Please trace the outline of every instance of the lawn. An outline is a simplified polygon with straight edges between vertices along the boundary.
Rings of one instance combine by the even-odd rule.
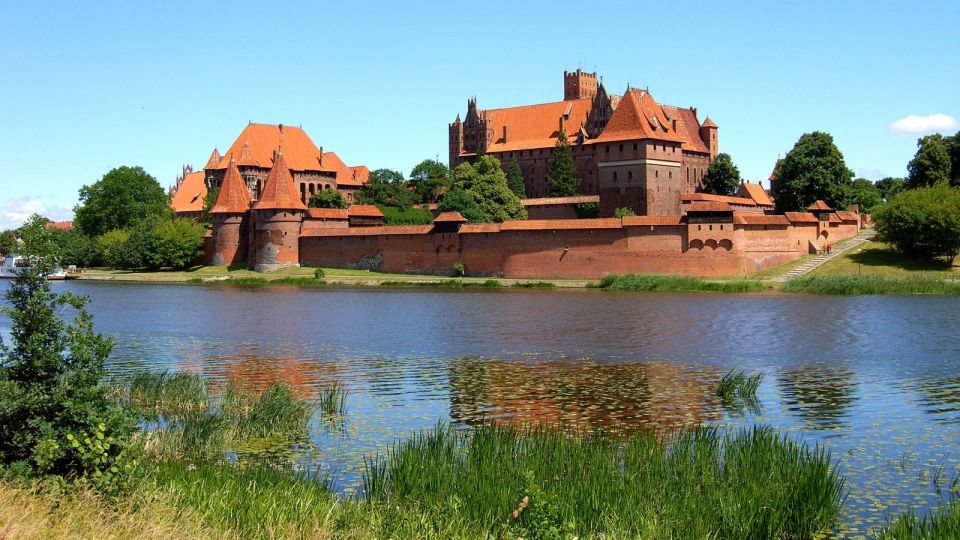
[[[829,261],[812,271],[811,275],[822,276],[845,275],[880,275],[892,277],[904,277],[920,275],[942,278],[949,277],[960,277],[960,266],[955,259],[952,265],[942,261],[918,261],[910,260],[887,244],[874,241],[868,241]]]

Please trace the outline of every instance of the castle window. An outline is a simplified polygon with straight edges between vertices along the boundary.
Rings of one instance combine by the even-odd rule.
[[[628,180],[632,179],[632,171],[628,171]]]
[[[638,145],[635,141],[635,143],[633,143],[633,149],[635,152],[638,148]]]
[[[668,174],[668,178],[672,179],[672,171],[669,171]]]
[[[657,177],[658,179],[659,175],[659,171],[657,171],[659,170],[655,171],[655,177]]]
[[[617,172],[614,172],[613,175],[613,179],[616,183],[618,177]]]
[[[610,148],[609,145],[605,145],[605,153],[609,153]]]
[[[622,142],[620,145],[619,143],[619,152],[623,152],[623,148],[624,149]]]

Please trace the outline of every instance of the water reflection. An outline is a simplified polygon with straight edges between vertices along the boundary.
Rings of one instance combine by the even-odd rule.
[[[850,369],[843,366],[828,366],[821,364],[809,364],[796,369],[784,370],[779,375],[778,384],[783,397],[783,405],[793,414],[802,420],[809,429],[822,430],[836,430],[844,428],[851,411],[851,406],[856,399],[857,388],[854,379],[854,374]]]
[[[944,424],[960,424],[960,376],[939,376],[937,377],[929,377],[909,382],[904,386],[910,390],[916,392],[919,403],[927,413],[931,415],[935,421]]]
[[[449,363],[450,418],[469,425],[492,419],[517,425],[562,425],[578,430],[588,431],[601,429],[609,431],[668,430],[698,425],[717,420],[722,416],[714,390],[718,376],[715,370],[701,370],[675,364],[651,363],[604,364],[591,360],[517,362],[474,358],[461,358]]]

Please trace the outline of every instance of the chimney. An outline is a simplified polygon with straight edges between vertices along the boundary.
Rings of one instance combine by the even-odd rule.
[[[284,127],[282,123],[278,125],[280,133],[284,132],[283,131],[283,127]]]
[[[675,133],[677,130],[677,121],[674,117],[674,119],[672,119],[672,128]]]
[[[508,139],[508,127],[509,126],[505,125],[503,127],[503,142],[506,143]]]
[[[559,133],[565,133],[564,128],[564,116],[560,116],[559,121]]]

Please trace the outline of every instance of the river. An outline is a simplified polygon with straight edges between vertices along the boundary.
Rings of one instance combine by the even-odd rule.
[[[960,299],[951,297],[755,295],[616,293],[598,291],[311,289],[276,287],[249,289],[208,286],[66,282],[53,287],[89,295],[97,329],[116,338],[117,347],[108,365],[115,374],[143,368],[198,371],[216,380],[230,378],[255,387],[284,380],[308,395],[316,385],[335,380],[349,388],[346,420],[334,429],[313,421],[312,438],[320,451],[308,467],[327,475],[346,493],[355,489],[362,456],[385,451],[393,441],[442,421],[465,425],[491,419],[521,423],[563,423],[583,429],[657,429],[702,424],[735,428],[765,422],[809,443],[827,446],[847,477],[846,533],[857,535],[911,506],[923,512],[949,493],[960,470]],[[764,374],[757,411],[725,409],[714,395],[717,380],[731,367]],[[8,336],[8,321],[1,320],[0,329]]]

